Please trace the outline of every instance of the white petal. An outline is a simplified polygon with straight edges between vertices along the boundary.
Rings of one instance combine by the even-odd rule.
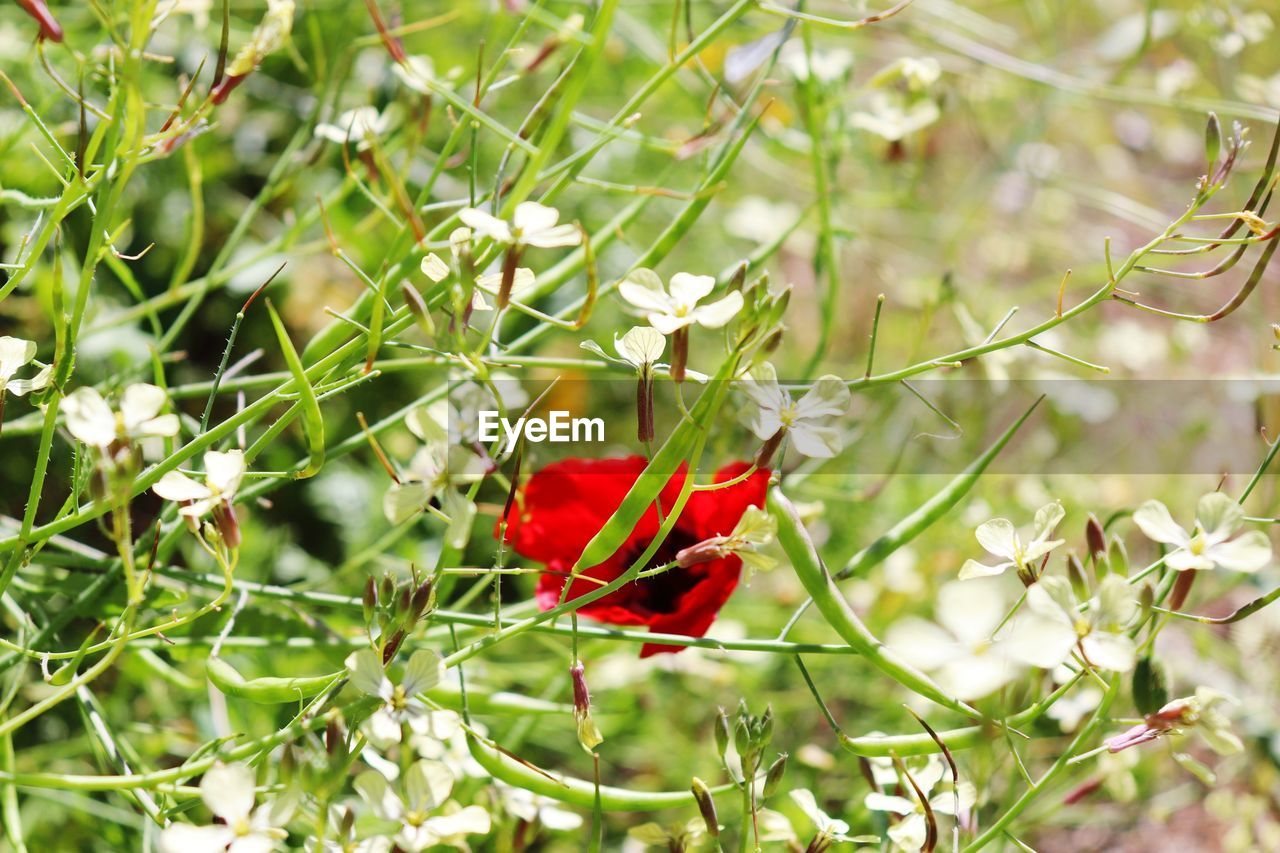
[[[804,423],[798,423],[789,430],[792,445],[796,451],[805,456],[813,458],[830,458],[838,455],[843,448],[843,434],[838,428]]]
[[[1035,537],[1039,539],[1044,539],[1051,535],[1053,531],[1065,516],[1065,511],[1060,502],[1055,501],[1040,508],[1035,515],[1034,523]]]
[[[802,419],[845,415],[848,409],[851,401],[851,393],[843,380],[833,375],[827,375],[819,378],[798,402],[796,408],[796,417]]]
[[[904,797],[888,795],[876,792],[870,792],[864,798],[864,805],[870,810],[887,812],[900,815],[911,815],[915,810],[916,806],[915,802]]]
[[[1169,553],[1165,558],[1165,566],[1178,571],[1197,570],[1210,570],[1215,567],[1215,563],[1209,556],[1207,551],[1203,554],[1197,555],[1184,548],[1180,548]]]
[[[1187,532],[1173,520],[1166,506],[1157,500],[1148,500],[1136,510],[1133,517],[1134,522],[1147,537],[1157,542],[1174,545],[1186,545],[1190,538]]]
[[[409,658],[401,684],[407,695],[413,696],[425,690],[429,690],[439,683],[441,675],[441,658],[435,651],[421,649],[414,652]]]
[[[504,221],[476,208],[465,208],[459,212],[460,219],[478,235],[492,239],[496,242],[503,243],[511,242],[512,236],[509,225]]]
[[[1037,539],[1024,548],[1022,558],[1025,564],[1030,564],[1038,560],[1046,554],[1063,544],[1066,541],[1062,539],[1050,540],[1043,540]]]
[[[429,484],[416,480],[391,485],[383,497],[383,514],[391,524],[398,525],[422,512],[436,490]]]
[[[244,764],[216,764],[203,775],[200,785],[202,799],[213,814],[232,824],[248,818],[252,810],[255,797],[255,778],[253,772]]]
[[[180,420],[176,414],[166,414],[155,418],[146,420],[138,424],[135,431],[138,435],[145,436],[167,437],[177,435],[180,429]]]
[[[225,850],[228,844],[235,839],[235,833],[230,827],[221,825],[211,826],[194,826],[187,824],[174,823],[162,830],[159,837],[157,847],[159,853],[218,853]]]
[[[976,539],[982,547],[990,553],[1008,560],[1017,560],[1017,543],[1016,532],[1012,522],[1004,518],[994,518],[980,525],[975,532]]]
[[[401,741],[403,732],[400,723],[392,713],[387,708],[383,707],[373,713],[365,722],[361,730],[375,749],[385,750]]]
[[[169,471],[152,488],[153,492],[162,498],[173,501],[185,501],[205,499],[212,495],[211,490],[203,484],[178,471]]]
[[[448,427],[449,411],[448,401],[443,399],[426,406],[421,406],[414,409],[405,417],[405,424],[414,435],[424,442],[441,441],[447,441],[449,437]]]
[[[959,658],[945,666],[935,673],[935,679],[945,691],[964,701],[976,700],[988,695],[1018,677],[1022,671],[1022,665],[1001,647],[994,646],[979,654]]]
[[[897,621],[889,629],[885,637],[885,643],[908,663],[923,670],[934,670],[948,663],[964,653],[952,635],[935,624],[915,616],[908,616]]]
[[[9,336],[0,336],[0,383],[4,383],[19,369],[28,363],[34,358],[37,351],[37,346],[34,341],[27,340]]]
[[[1003,585],[1000,581],[975,579],[967,581],[950,581],[938,589],[935,617],[941,625],[950,631],[965,645],[973,646],[988,640],[1006,614],[1006,598]]]
[[[374,696],[379,696],[385,679],[385,674],[379,654],[370,648],[364,648],[351,653],[345,660],[345,665],[350,673],[351,683],[363,693]]]
[[[1272,556],[1272,545],[1264,532],[1255,530],[1246,532],[1234,540],[1220,543],[1209,548],[1204,556],[1220,567],[1231,571],[1254,572],[1270,564]]]
[[[454,548],[464,548],[469,538],[477,511],[476,504],[456,489],[450,488],[444,490],[442,497],[442,508],[451,520],[445,535],[446,544]]]
[[[643,311],[653,311],[663,313],[670,311],[673,307],[670,299],[663,290],[660,279],[650,270],[641,268],[633,271],[618,285],[618,293],[626,302]]]
[[[615,337],[614,346],[620,357],[637,368],[658,361],[665,349],[665,337],[655,329],[649,327],[637,326],[632,328],[620,338]]]
[[[214,451],[207,451],[204,456],[207,483],[221,495],[230,496],[236,492],[246,471],[246,465],[243,451],[236,449],[224,452]]]
[[[423,257],[420,266],[421,272],[434,282],[439,282],[446,278],[450,273],[450,269],[447,263],[434,253],[429,253]]]
[[[720,328],[725,325],[743,309],[743,298],[740,292],[734,291],[717,301],[695,308],[691,315],[697,324],[710,329]]]
[[[405,789],[408,803],[414,810],[429,810],[440,807],[448,798],[455,780],[452,772],[443,762],[422,760],[414,763],[410,768],[405,779]]]
[[[690,308],[711,292],[715,285],[716,281],[715,277],[704,275],[695,275],[683,272],[677,272],[671,278],[669,284],[669,291],[672,298],[679,304]]]
[[[993,565],[989,565],[970,559],[963,564],[958,576],[959,580],[964,580],[1001,575],[1009,568],[1015,565],[1008,561]]]
[[[801,810],[815,825],[820,827],[826,824],[829,818],[818,806],[815,797],[812,792],[806,789],[795,789],[790,792],[791,798]]]
[[[53,365],[47,365],[31,378],[27,379],[11,379],[4,383],[4,389],[10,394],[21,397],[33,391],[41,390],[49,384],[52,375]]]
[[[534,233],[522,238],[521,242],[531,246],[542,248],[549,248],[575,246],[580,244],[582,240],[582,231],[574,224],[565,224]]]
[[[1007,643],[1010,654],[1025,663],[1044,669],[1050,669],[1060,664],[1068,658],[1077,641],[1077,635],[1072,625],[1064,620],[1047,618],[1031,611],[1025,611],[1015,617],[1000,637]]]
[[[1244,517],[1244,511],[1238,503],[1220,491],[1204,495],[1198,502],[1196,515],[1198,523],[1211,540],[1221,540],[1235,531],[1240,525]]]
[[[488,811],[479,806],[472,805],[452,814],[429,818],[423,825],[423,829],[442,840],[465,834],[485,834],[491,831],[491,820]]]
[[[97,447],[106,447],[116,439],[115,415],[97,390],[90,387],[83,387],[70,394],[63,402],[62,408],[66,416],[66,427],[75,438],[87,445]]]
[[[669,335],[680,329],[691,325],[694,321],[693,316],[678,317],[672,314],[657,312],[646,314],[646,318],[654,328],[664,335]]]
[[[927,839],[927,827],[926,820],[923,814],[915,813],[888,829],[888,836],[901,850],[916,851],[922,849]]]
[[[1101,582],[1095,595],[1095,605],[1090,615],[1093,624],[1106,628],[1125,628],[1137,613],[1138,606],[1134,589],[1126,580],[1118,575],[1109,574]]]
[[[353,785],[357,792],[365,801],[376,816],[385,820],[400,820],[404,812],[403,804],[391,789],[387,779],[381,774],[370,769],[358,775]]]
[[[235,839],[228,848],[228,853],[269,853],[276,848],[274,841],[270,836],[258,833],[249,834]]]
[[[1135,663],[1136,649],[1134,642],[1128,636],[1115,633],[1095,631],[1087,635],[1081,642],[1086,659],[1097,668],[1118,672],[1126,672],[1132,669]]]
[[[559,219],[559,212],[554,208],[546,206],[536,202],[526,201],[517,205],[513,215],[513,225],[522,232],[523,237],[554,227]]]
[[[120,410],[126,428],[132,430],[156,417],[167,401],[167,393],[157,386],[145,383],[137,383],[127,387],[121,397]]]

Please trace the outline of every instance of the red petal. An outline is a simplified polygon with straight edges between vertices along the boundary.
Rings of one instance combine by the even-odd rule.
[[[577,611],[582,616],[605,623],[621,625],[644,625],[649,620],[632,603],[635,585],[627,585],[597,600],[580,607]],[[548,565],[548,572],[539,576],[536,593],[536,599],[539,609],[545,611],[558,606],[572,564],[561,561],[556,561]],[[599,585],[583,578],[593,578],[607,582],[616,579],[626,568],[620,561],[613,560],[589,569],[575,578],[570,586],[570,598],[577,598],[599,588]]]
[[[741,568],[741,560],[734,555],[723,559],[707,563],[708,570],[705,578],[682,597],[677,611],[656,617],[649,622],[650,630],[657,633],[673,634],[694,637],[703,637],[714,621],[719,611],[727,601],[738,584]],[[658,644],[645,644],[640,652],[642,658],[661,653],[674,653],[683,650],[685,646]]]
[[[770,473],[767,468],[755,472],[743,482],[717,490],[693,492],[681,516],[681,525],[696,536],[699,540],[731,533],[743,514],[749,506],[764,507]],[[744,474],[751,466],[745,462],[735,462],[720,468],[714,482],[719,483],[726,482]]]

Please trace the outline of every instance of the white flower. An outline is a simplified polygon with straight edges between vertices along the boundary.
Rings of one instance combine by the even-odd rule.
[[[673,823],[665,826],[654,822],[647,823],[632,827],[627,832],[628,838],[648,847],[655,847],[665,850],[688,850],[699,845],[706,836],[705,823],[701,818],[694,818],[682,823]]]
[[[158,848],[163,853],[209,853],[226,850],[236,853],[261,853],[275,849],[288,834],[281,828],[287,822],[293,811],[293,801],[286,797],[255,808],[255,781],[253,772],[244,764],[216,764],[203,775],[200,786],[201,797],[214,816],[225,822],[221,825],[197,826],[175,823],[165,828],[160,834]]]
[[[830,458],[839,453],[843,443],[842,434],[831,422],[847,412],[851,398],[848,388],[839,377],[828,375],[821,376],[798,401],[793,400],[790,392],[779,385],[773,366],[765,362],[753,370],[750,380],[742,383],[743,389],[755,405],[742,411],[742,421],[757,437],[766,441],[783,431],[790,436],[793,447],[802,455],[819,458]]]
[[[180,509],[182,515],[193,518],[198,518],[208,514],[222,504],[232,502],[247,468],[242,450],[231,450],[225,452],[207,451],[204,456],[205,475],[202,483],[178,471],[167,472],[151,489],[160,497],[177,502],[192,502]]]
[[[816,49],[806,50],[806,46],[798,40],[791,40],[784,46],[779,57],[779,63],[789,71],[796,80],[805,81],[809,79],[811,71],[815,80],[821,83],[830,83],[843,79],[852,69],[854,58],[850,51],[843,49],[824,50]]]
[[[1156,500],[1147,501],[1134,513],[1134,521],[1149,539],[1176,547],[1165,559],[1165,564],[1174,570],[1209,569],[1219,568],[1250,573],[1258,571],[1271,561],[1272,549],[1268,537],[1262,531],[1250,531],[1232,540],[1231,535],[1243,524],[1244,512],[1240,505],[1219,491],[1202,496],[1197,504],[1195,532],[1189,533],[1174,521],[1165,505]]]
[[[906,82],[909,89],[913,91],[920,91],[928,88],[940,78],[942,69],[937,59],[933,57],[903,57],[887,66],[875,74],[868,83],[872,86],[882,86],[900,79]]]
[[[694,324],[713,329],[723,327],[742,309],[744,303],[741,292],[734,291],[714,302],[699,306],[699,302],[711,292],[716,282],[715,277],[681,272],[672,275],[668,288],[664,288],[660,278],[651,270],[642,268],[633,271],[619,286],[619,293],[623,299],[643,312],[651,325],[665,336]]]
[[[370,106],[364,106],[341,113],[333,123],[322,123],[317,125],[314,131],[315,136],[340,144],[356,143],[358,150],[367,150],[371,145],[369,137],[381,137],[391,128],[391,121],[387,115]]]
[[[917,851],[924,846],[927,835],[927,823],[924,807],[917,796],[914,788],[908,784],[904,786],[911,797],[896,796],[875,792],[867,794],[863,802],[871,810],[887,812],[904,817],[888,829],[888,836],[898,850]],[[945,771],[942,759],[932,755],[924,766],[909,771],[912,779],[927,799],[933,812],[950,815],[964,814],[971,810],[976,800],[976,791],[972,783],[964,781],[931,797],[931,793],[941,780]]]
[[[584,822],[582,816],[574,812],[561,808],[556,801],[537,795],[530,791],[495,781],[494,786],[503,809],[515,818],[528,823],[537,823],[552,831],[571,831],[580,828]]]
[[[1136,651],[1135,643],[1125,632],[1139,610],[1133,587],[1120,575],[1110,574],[1101,583],[1083,613],[1068,581],[1060,577],[1044,577],[1027,589],[1026,607],[1012,622],[1007,633],[1018,657],[1028,664],[1047,669],[1062,663],[1078,645],[1088,664],[1100,669],[1124,673],[1134,667]]]
[[[839,843],[873,844],[878,842],[879,838],[875,836],[862,836],[852,837],[848,835],[850,828],[846,821],[832,818],[819,807],[813,793],[806,789],[795,789],[790,792],[790,797],[814,825],[817,835],[808,849],[825,850],[832,844]]]
[[[485,298],[485,294],[496,297],[501,285],[502,274],[498,272],[479,276],[476,280],[472,296],[472,309],[484,311],[491,310],[491,306]],[[510,298],[515,301],[523,294],[535,286],[536,278],[532,269],[524,267],[518,267],[515,272],[512,282]]]
[[[462,808],[448,798],[454,782],[454,775],[443,763],[423,760],[415,762],[406,773],[403,782],[403,793],[393,790],[386,778],[376,771],[366,771],[357,777],[353,785],[378,818],[398,823],[400,827],[394,838],[396,846],[413,853],[438,845],[465,846],[465,835],[489,833],[491,826],[489,813],[477,805]]]
[[[163,389],[149,384],[135,384],[127,387],[120,400],[118,412],[113,411],[96,389],[87,386],[76,390],[63,401],[62,407],[66,417],[66,426],[73,436],[88,446],[105,449],[117,440],[127,441],[140,438],[172,436],[178,434],[180,423],[176,414],[158,415],[167,402],[167,396]]]
[[[410,656],[399,684],[393,683],[387,675],[379,654],[369,647],[350,654],[345,662],[353,685],[364,693],[379,698],[384,704],[362,725],[362,731],[375,748],[384,749],[401,741],[402,725],[427,714],[427,707],[421,700],[416,698],[417,694],[438,684],[441,673],[441,659],[437,653],[427,650],[417,650]]]
[[[473,230],[476,237],[492,239],[495,243],[546,248],[574,246],[581,242],[581,233],[575,225],[570,224],[556,225],[560,215],[556,209],[533,202],[526,201],[517,205],[510,223],[477,208],[465,208],[458,213],[462,221]]]
[[[935,613],[940,625],[915,617],[902,618],[891,627],[886,637],[886,644],[912,665],[931,673],[944,691],[963,700],[978,699],[1011,682],[1022,670],[1022,664],[1014,655],[1007,638],[991,636],[1005,615],[1005,599],[998,581],[986,579],[974,581],[955,581],[945,584],[939,589]]]
[[[994,518],[980,525],[975,532],[977,540],[987,552],[1002,559],[995,566],[983,564],[971,559],[966,561],[958,574],[961,580],[1002,574],[1008,568],[1019,570],[1034,568],[1032,564],[1063,543],[1062,539],[1053,540],[1049,538],[1066,513],[1059,502],[1053,502],[1042,507],[1036,512],[1032,537],[1025,544],[1011,521],[1005,518]]]
[[[1058,721],[1063,732],[1072,732],[1078,727],[1084,716],[1097,707],[1103,697],[1103,691],[1090,682],[1083,682],[1074,686],[1051,706],[1045,714],[1050,718]],[[1076,675],[1068,666],[1062,665],[1053,670],[1052,677],[1055,684],[1065,684]]]
[[[429,82],[435,79],[434,65],[429,57],[423,56],[409,56],[403,64],[397,63],[393,66],[392,71],[401,82],[407,87],[422,94],[431,94],[432,91]]]
[[[868,110],[855,112],[850,119],[852,125],[875,134],[890,142],[897,141],[936,122],[941,112],[933,99],[921,98],[909,103],[905,97],[899,93],[877,90],[870,95]]]
[[[397,482],[392,484],[384,495],[383,506],[384,516],[393,524],[401,524],[424,510],[433,499],[439,497],[442,510],[449,518],[450,523],[445,535],[446,543],[459,548],[469,535],[476,512],[476,506],[453,485],[458,482],[472,482],[481,475],[482,461],[471,452],[457,445],[449,444],[449,423],[455,420],[447,401],[442,400],[432,406],[415,409],[404,420],[413,434],[424,441]]]
[[[195,29],[202,30],[208,26],[212,7],[212,0],[165,0],[156,7],[155,21],[163,20],[174,14],[187,14],[191,15]]]
[[[30,379],[22,380],[13,378],[18,371],[34,359],[37,349],[35,342],[8,336],[0,336],[0,396],[7,392],[21,397],[32,391],[39,390],[47,386],[52,372],[52,366],[46,366]]]

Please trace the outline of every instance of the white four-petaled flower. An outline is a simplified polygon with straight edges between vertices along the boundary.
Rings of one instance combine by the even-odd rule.
[[[619,293],[625,301],[642,311],[651,325],[666,336],[693,324],[713,329],[722,327],[741,311],[744,303],[741,292],[733,291],[716,301],[703,305],[698,303],[711,292],[716,282],[715,277],[681,272],[672,275],[668,287],[664,287],[658,275],[651,270],[642,268],[633,271],[619,286]]]
[[[1066,540],[1050,538],[1065,514],[1061,504],[1055,501],[1040,508],[1035,515],[1034,530],[1030,539],[1024,542],[1012,522],[1005,518],[994,518],[980,525],[974,534],[984,549],[1002,560],[995,565],[987,565],[971,559],[966,561],[959,573],[960,580],[1001,574],[1009,568],[1019,570],[1032,567],[1032,563],[1062,544]]]
[[[182,515],[193,518],[205,516],[223,503],[231,503],[247,470],[243,451],[234,449],[226,452],[208,451],[204,455],[205,474],[203,483],[179,471],[168,471],[151,489],[160,497],[177,502],[190,502],[179,511]]]
[[[982,697],[1007,684],[1021,673],[1023,666],[1007,633],[993,636],[1005,615],[1005,598],[998,580],[988,579],[973,581],[952,581],[939,588],[935,610],[939,625],[912,615],[899,620],[887,632],[886,644],[910,664],[931,674],[941,688],[949,694],[966,701]]]
[[[575,246],[581,242],[581,231],[573,224],[557,224],[560,215],[556,209],[534,202],[526,201],[516,205],[510,223],[477,208],[465,208],[458,213],[462,221],[473,230],[475,236],[492,239],[495,243],[544,248]]]
[[[742,383],[743,389],[755,405],[743,411],[742,420],[758,438],[766,441],[785,429],[795,450],[803,455],[818,458],[829,458],[839,453],[843,443],[841,432],[831,423],[848,411],[851,398],[848,388],[839,377],[829,375],[821,376],[797,402],[788,391],[779,385],[773,366],[765,362],[752,371],[750,380]]]
[[[888,835],[895,848],[913,853],[922,849],[927,839],[927,820],[924,807],[911,786],[907,785],[910,797],[873,792],[867,794],[864,801],[868,809],[899,815],[903,818],[888,829]],[[942,781],[945,770],[942,760],[932,755],[923,766],[908,770],[915,784],[928,800],[929,808],[936,813],[962,816],[972,808],[976,800],[976,788],[965,780],[932,796],[933,789]]]
[[[371,106],[362,106],[342,113],[331,123],[322,123],[317,125],[314,131],[315,136],[340,144],[355,143],[358,150],[366,150],[371,146],[370,137],[377,138],[385,134],[391,127],[390,117]]]
[[[1136,645],[1126,632],[1139,610],[1133,587],[1122,576],[1110,574],[1103,579],[1087,607],[1081,608],[1068,581],[1061,577],[1044,577],[1027,589],[1025,609],[1011,622],[1008,633],[1020,658],[1029,664],[1048,669],[1061,663],[1078,647],[1088,663],[1096,668],[1118,672],[1128,672],[1135,664]]]
[[[1233,571],[1256,572],[1271,562],[1272,546],[1264,532],[1254,530],[1231,539],[1244,520],[1244,512],[1238,503],[1218,491],[1202,496],[1198,503],[1194,530],[1190,533],[1174,521],[1165,505],[1156,500],[1147,501],[1134,513],[1134,521],[1146,536],[1157,542],[1175,546],[1165,559],[1166,566],[1179,571],[1221,568]]]
[[[403,676],[397,685],[387,675],[379,654],[369,647],[352,653],[345,661],[352,683],[358,689],[381,700],[382,704],[366,722],[362,729],[371,744],[381,750],[401,741],[402,725],[429,713],[426,705],[416,697],[419,692],[432,688],[439,682],[441,671],[441,658],[430,650],[415,650],[406,664]]]
[[[118,411],[113,411],[97,390],[87,386],[76,390],[65,399],[62,405],[66,418],[66,426],[73,436],[85,444],[101,449],[106,449],[117,440],[132,440],[150,437],[164,437],[177,435],[180,424],[177,414],[159,415],[160,410],[167,404],[167,396],[163,389],[150,384],[140,383],[128,386],[121,397]]]
[[[253,772],[244,764],[216,764],[204,773],[200,786],[201,797],[208,808],[223,824],[196,826],[174,822],[160,833],[158,848],[163,853],[213,853],[224,850],[233,853],[263,853],[276,849],[287,834],[281,827],[286,824],[293,811],[293,801],[287,796],[255,808],[255,781]]]
[[[394,790],[383,774],[371,770],[361,773],[353,785],[379,819],[400,825],[393,838],[396,846],[412,853],[439,845],[445,845],[465,848],[465,836],[472,834],[487,834],[492,826],[490,816],[484,808],[474,805],[463,808],[449,798],[455,779],[449,768],[440,761],[421,760],[414,763],[404,775],[401,791]]]

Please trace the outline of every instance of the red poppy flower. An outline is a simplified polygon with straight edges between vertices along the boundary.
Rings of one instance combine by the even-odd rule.
[[[549,465],[533,475],[523,490],[520,510],[509,517],[506,538],[519,555],[545,563],[549,571],[539,577],[536,600],[544,611],[558,605],[570,570],[592,537],[599,532],[648,464],[643,456],[595,460],[571,459]],[[646,625],[654,632],[703,637],[738,583],[742,560],[732,555],[683,568],[677,568],[625,586],[582,607],[578,612],[597,621],[620,625]],[[730,534],[747,507],[764,505],[769,472],[761,469],[742,482],[722,489],[692,493],[675,525],[650,562],[654,566],[670,563],[680,550],[713,536]],[[599,584],[582,577],[608,582],[620,576],[649,545],[660,527],[658,507],[650,507],[620,549],[603,563],[586,569],[571,585],[569,598],[576,598],[598,588]],[[683,464],[660,494],[659,507],[673,507],[687,472]],[[743,474],[750,465],[739,461],[717,471],[716,482],[725,482]],[[644,644],[640,657],[680,651],[684,646]]]

